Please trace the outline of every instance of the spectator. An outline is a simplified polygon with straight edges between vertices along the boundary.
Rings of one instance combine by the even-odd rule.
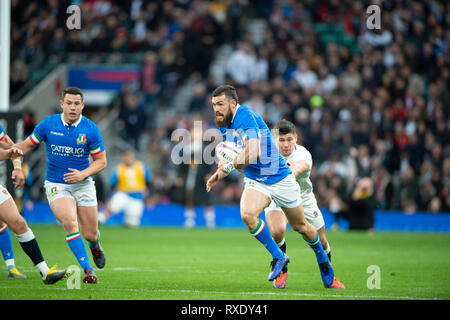
[[[316,85],[318,80],[315,72],[309,68],[309,64],[306,60],[302,60],[298,63],[297,68],[297,70],[293,72],[292,76],[293,80],[295,80],[301,88],[305,90],[308,89],[312,89]]]
[[[153,51],[146,51],[144,59],[144,64],[141,70],[141,90],[143,94],[144,102],[146,113],[147,119],[154,119],[154,115],[160,97],[162,77],[163,70],[159,62],[158,54]]]
[[[120,113],[118,118],[119,132],[123,132],[123,138],[131,143],[133,147],[139,150],[140,148],[139,143],[141,135],[145,127],[145,123],[146,119],[144,111],[139,102],[137,95],[132,93],[128,93],[124,98],[123,104],[121,107]]]
[[[373,181],[369,178],[365,177],[360,179],[351,195],[341,200],[340,198],[336,197],[331,200],[332,210],[335,216],[335,223],[341,218],[345,218],[349,223],[349,230],[365,230],[371,232],[374,230],[374,211],[376,207],[374,196]]]
[[[255,64],[255,58],[253,50],[253,46],[249,43],[244,41],[238,44],[237,48],[231,55],[227,62],[226,69],[227,73],[231,78],[237,85],[248,85],[252,78]]]

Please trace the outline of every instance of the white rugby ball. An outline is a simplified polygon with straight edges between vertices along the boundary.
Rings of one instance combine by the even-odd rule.
[[[227,163],[233,161],[242,150],[240,146],[233,142],[229,141],[224,141],[219,143],[216,147],[216,156],[220,162]]]

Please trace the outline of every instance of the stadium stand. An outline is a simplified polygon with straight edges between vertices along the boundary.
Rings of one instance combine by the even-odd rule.
[[[171,193],[177,182],[177,168],[170,160],[170,153],[174,143],[170,134],[177,128],[189,129],[194,119],[200,119],[212,127],[212,113],[209,107],[210,91],[224,81],[237,86],[241,103],[257,109],[271,126],[283,117],[296,123],[300,131],[301,141],[312,153],[314,166],[311,176],[319,206],[327,208],[332,197],[343,197],[350,192],[361,177],[369,176],[374,182],[376,203],[379,209],[404,211],[412,214],[420,210],[435,213],[450,212],[450,100],[449,92],[450,36],[450,3],[445,1],[383,1],[381,7],[381,30],[369,30],[366,26],[366,9],[370,1],[331,0],[299,2],[295,1],[221,0],[212,1],[198,0],[152,1],[138,0],[111,1],[97,0],[76,1],[82,11],[82,28],[76,32],[65,27],[66,7],[74,1],[39,1],[13,0],[11,26],[11,90],[12,102],[18,101],[61,62],[119,65],[131,62],[142,66],[139,80],[125,84],[121,92],[103,112],[115,114],[112,124],[123,129],[113,133],[133,145],[153,171],[154,192],[158,194],[160,203],[171,203]],[[214,203],[223,204],[237,203],[240,195],[239,177],[231,176],[214,191]]]

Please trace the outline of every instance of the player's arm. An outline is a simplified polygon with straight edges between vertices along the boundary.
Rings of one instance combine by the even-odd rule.
[[[95,155],[91,155],[93,160],[90,164],[86,169],[80,171],[72,168],[68,168],[69,172],[64,175],[64,181],[68,183],[75,183],[80,182],[87,178],[87,177],[92,176],[102,171],[106,167],[107,163],[106,154],[106,150]]]
[[[12,180],[15,187],[20,187],[24,185],[25,183],[25,178],[22,169],[22,156],[12,156],[11,158],[14,168],[11,175]],[[1,142],[4,144],[1,148],[8,149],[15,145],[14,144],[13,140],[7,135],[5,135]]]
[[[10,158],[19,157],[17,156],[22,156],[23,154],[21,150],[13,146],[8,149],[0,148],[0,160],[4,160]]]
[[[295,177],[296,177],[309,169],[310,169],[311,165],[308,161],[304,160],[299,160],[290,165],[290,168]]]
[[[9,158],[9,154],[8,150],[2,147],[0,149],[0,160],[4,160]]]
[[[256,162],[260,154],[260,147],[259,140],[258,138],[254,138],[246,141],[244,150],[239,153],[237,157],[234,159],[233,164],[235,169],[242,169],[246,167],[250,164]]]
[[[208,193],[217,183],[221,179],[222,179],[235,169],[242,171],[241,170],[246,167],[250,164],[256,162],[259,156],[260,152],[259,142],[259,138],[253,138],[246,140],[244,150],[240,152],[233,162],[225,163],[220,162],[218,168],[214,174],[208,179],[206,187]]]
[[[26,154],[35,148],[38,144],[39,143],[33,142],[32,138],[29,137],[23,141],[19,143],[16,143],[14,146],[22,150],[22,151],[24,155]]]
[[[10,147],[10,145],[3,141],[0,141],[0,148],[3,149],[9,149]]]

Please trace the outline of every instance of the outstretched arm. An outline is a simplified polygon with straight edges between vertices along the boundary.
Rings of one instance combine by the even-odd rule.
[[[23,155],[21,150],[15,147],[10,147],[12,148],[6,149],[0,148],[0,160],[4,160],[10,158],[19,157]]]
[[[30,137],[29,137],[23,141],[19,143],[16,143],[14,146],[22,150],[22,151],[24,155],[31,151],[33,149],[34,149],[37,144],[33,143]]]

